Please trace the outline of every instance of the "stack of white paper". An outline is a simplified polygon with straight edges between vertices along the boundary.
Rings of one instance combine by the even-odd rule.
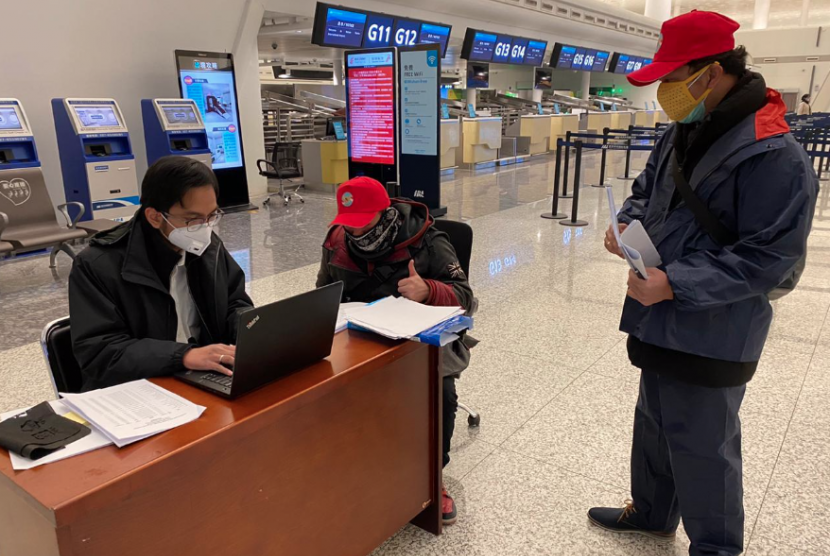
[[[453,317],[464,314],[463,307],[434,307],[415,302],[402,297],[387,297],[373,304],[360,308],[351,309],[347,318],[348,322],[389,338],[394,339],[411,338]]]
[[[348,303],[342,303],[339,308],[335,332],[336,334],[347,328],[348,321],[348,317],[353,309],[366,306],[366,304],[361,302],[352,302]]]
[[[50,405],[56,414],[60,415],[89,427],[92,430],[90,434],[48,455],[36,460],[27,459],[13,452],[9,452],[13,470],[26,470],[88,452],[110,445],[112,441],[83,419],[76,415],[62,401],[49,401]],[[27,409],[22,409],[3,413],[0,417],[1,421],[26,413]]]
[[[153,435],[181,426],[198,418],[205,409],[146,380],[141,380],[80,394],[61,394],[66,405],[100,431],[120,448]]]
[[[623,254],[631,269],[635,271],[640,278],[647,279],[646,267],[655,268],[662,264],[661,258],[648,234],[640,221],[633,221],[621,235],[617,216],[617,209],[614,202],[613,191],[611,187],[606,187],[611,217],[611,223],[615,238]]]

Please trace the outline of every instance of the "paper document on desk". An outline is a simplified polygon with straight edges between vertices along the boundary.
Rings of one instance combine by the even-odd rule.
[[[633,221],[621,235],[619,231],[619,223],[617,217],[617,210],[614,200],[612,187],[606,187],[612,226],[616,240],[623,254],[631,269],[642,279],[648,279],[646,267],[656,267],[663,263],[649,236],[639,221]]]
[[[347,328],[348,322],[348,317],[353,309],[366,306],[366,303],[358,302],[350,302],[348,303],[341,303],[339,307],[336,325],[335,333],[338,333]]]
[[[10,459],[14,470],[26,470],[65,459],[101,448],[109,445],[113,442],[85,420],[75,414],[60,400],[48,402],[56,414],[78,422],[91,428],[90,434],[48,455],[36,460],[25,458],[13,452],[9,452]],[[25,413],[28,409],[21,409],[0,414],[0,421]]]
[[[66,405],[80,415],[115,443],[119,448],[148,437],[181,426],[198,418],[205,409],[146,380],[139,380],[80,394],[61,394]]]
[[[392,339],[411,339],[420,333],[456,316],[464,314],[464,309],[460,307],[434,307],[415,302],[402,297],[395,298],[390,296],[370,305],[361,308],[351,309],[348,318],[348,322],[362,328]]]

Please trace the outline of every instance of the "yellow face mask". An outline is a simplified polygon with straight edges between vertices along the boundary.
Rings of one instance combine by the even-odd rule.
[[[695,98],[690,91],[690,87],[714,64],[710,64],[683,81],[661,83],[658,88],[657,95],[658,102],[671,120],[681,123],[692,123],[703,119],[706,113],[704,102],[713,89],[708,88],[699,98]]]

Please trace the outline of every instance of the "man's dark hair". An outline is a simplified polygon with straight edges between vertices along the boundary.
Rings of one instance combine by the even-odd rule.
[[[804,94],[801,98],[802,101],[805,102],[809,102],[810,94]]]
[[[691,61],[689,64],[692,74],[717,61],[727,74],[739,77],[743,76],[747,70],[747,62],[748,54],[745,46],[740,46],[732,50],[712,56]]]
[[[218,181],[213,171],[202,162],[183,156],[167,156],[159,159],[148,169],[142,182],[141,197],[141,208],[151,207],[161,212],[167,212],[174,205],[181,202],[187,192],[194,188],[208,186],[212,187],[218,198],[219,192]]]

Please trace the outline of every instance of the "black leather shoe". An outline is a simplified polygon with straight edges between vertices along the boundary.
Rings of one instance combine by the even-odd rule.
[[[600,507],[590,509],[588,513],[588,518],[590,523],[595,526],[605,530],[617,533],[621,533],[638,534],[662,541],[669,542],[674,540],[676,535],[675,531],[664,532],[647,530],[636,524],[636,511],[632,501],[626,500],[624,508],[604,508]]]

